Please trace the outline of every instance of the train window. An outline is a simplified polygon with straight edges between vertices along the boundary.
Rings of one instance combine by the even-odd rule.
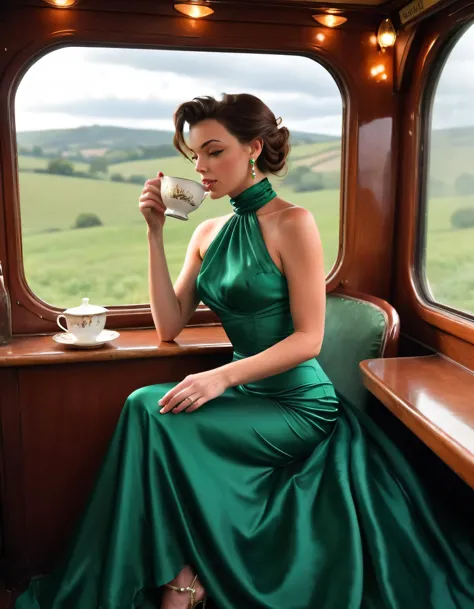
[[[173,113],[178,104],[199,95],[219,96],[223,92],[247,92],[261,97],[292,132],[292,149],[287,176],[270,179],[279,196],[313,211],[322,235],[327,272],[335,264],[339,246],[341,139],[343,104],[339,89],[330,73],[318,63],[306,57],[296,56],[221,52],[66,47],[43,56],[27,71],[18,88],[15,101],[24,274],[31,289],[40,299],[58,307],[72,306],[85,294],[94,302],[111,305],[147,303],[147,243],[144,220],[138,210],[138,200],[144,181],[160,172],[200,180],[192,164],[179,156],[172,145]],[[169,218],[165,225],[165,246],[172,282],[176,281],[192,231],[204,219],[229,213],[231,208],[226,201],[207,201],[184,222]]]
[[[432,99],[431,122],[429,144],[425,226],[423,261],[425,286],[432,301],[464,313],[474,314],[474,112],[474,82],[472,75],[474,68],[474,26],[470,26],[459,38],[449,54],[440,74]]]

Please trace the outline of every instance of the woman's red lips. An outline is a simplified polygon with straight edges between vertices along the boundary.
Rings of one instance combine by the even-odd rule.
[[[215,180],[209,180],[205,179],[207,180],[202,180],[203,187],[204,186],[208,188],[217,181]]]

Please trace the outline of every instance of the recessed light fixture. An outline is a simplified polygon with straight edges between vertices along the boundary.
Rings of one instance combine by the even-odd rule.
[[[46,3],[52,6],[59,8],[68,8],[73,6],[78,3],[76,2],[79,0],[42,0]]]
[[[211,7],[195,4],[174,4],[174,8],[179,12],[189,17],[196,19],[206,17],[214,13],[214,11]]]
[[[328,14],[313,14],[312,16],[314,20],[327,27],[336,27],[341,25],[347,21],[347,18],[338,15]]]

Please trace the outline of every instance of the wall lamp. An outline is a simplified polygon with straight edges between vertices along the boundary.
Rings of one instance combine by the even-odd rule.
[[[395,44],[396,38],[396,32],[392,23],[390,19],[386,18],[388,19],[383,20],[379,27],[377,34],[377,40],[380,48],[383,52],[387,48],[391,47]]]

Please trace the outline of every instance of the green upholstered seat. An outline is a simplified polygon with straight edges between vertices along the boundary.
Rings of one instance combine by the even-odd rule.
[[[364,410],[368,404],[369,393],[363,385],[359,364],[362,360],[382,357],[389,330],[389,317],[383,309],[375,304],[358,298],[336,293],[327,295],[325,335],[321,351],[317,359],[339,393],[349,400],[352,404]]]

